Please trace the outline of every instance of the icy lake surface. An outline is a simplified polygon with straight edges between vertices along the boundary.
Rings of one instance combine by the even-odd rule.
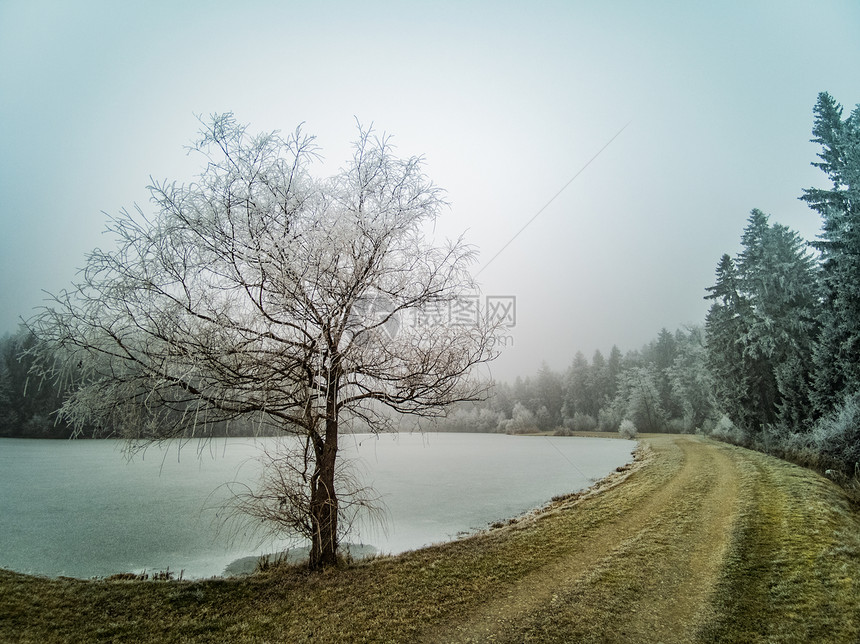
[[[63,441],[0,439],[0,567],[35,574],[84,578],[131,571],[184,571],[184,577],[204,577],[222,574],[229,563],[242,557],[278,551],[289,543],[231,539],[218,527],[218,509],[226,494],[223,484],[231,481],[254,482],[258,471],[257,458],[263,447],[272,447],[274,439],[225,439],[185,443],[180,451],[176,442],[155,446],[127,461],[120,441]],[[382,552],[395,553],[446,540],[540,506],[553,496],[582,489],[632,459],[633,441],[601,438],[522,437],[493,434],[417,434],[353,435],[342,437],[341,454],[357,461],[364,482],[371,484],[385,502],[387,529],[362,524],[349,541],[370,544]]]

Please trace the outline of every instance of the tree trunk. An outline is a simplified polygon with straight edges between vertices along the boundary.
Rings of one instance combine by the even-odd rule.
[[[329,413],[326,422],[325,439],[316,450],[316,467],[311,482],[311,501],[310,508],[313,531],[309,563],[311,570],[337,565],[337,554],[338,502],[335,489],[335,468],[338,444],[338,415]],[[334,405],[328,405],[332,410]]]

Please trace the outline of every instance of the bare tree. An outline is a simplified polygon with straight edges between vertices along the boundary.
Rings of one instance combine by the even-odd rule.
[[[338,539],[338,502],[335,477],[340,421],[359,418],[377,431],[386,427],[386,409],[405,414],[441,415],[450,403],[482,398],[488,384],[475,376],[473,367],[494,358],[492,321],[478,315],[468,324],[427,323],[429,316],[475,290],[469,269],[476,251],[461,240],[433,246],[426,230],[445,204],[442,191],[425,176],[421,158],[397,158],[388,139],[359,126],[352,159],[336,176],[323,180],[312,177],[308,169],[318,152],[313,139],[299,129],[285,138],[276,132],[252,136],[229,113],[204,120],[201,135],[189,151],[203,155],[207,166],[192,184],[154,182],[149,189],[155,213],[148,217],[139,207],[111,219],[107,229],[117,238],[117,250],[93,250],[75,288],[60,294],[30,324],[49,356],[62,355],[62,364],[42,362],[43,374],[59,376],[67,364],[83,377],[61,408],[61,414],[78,426],[92,423],[129,438],[149,440],[186,435],[215,422],[249,419],[304,438],[308,500],[311,568],[335,564]]]

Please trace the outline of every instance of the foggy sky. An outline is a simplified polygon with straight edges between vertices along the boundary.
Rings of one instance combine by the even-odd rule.
[[[805,187],[824,185],[811,142],[812,110],[818,91],[828,91],[849,110],[860,100],[860,4],[853,2],[737,2],[700,4],[668,2],[413,2],[290,2],[55,2],[1,0],[0,15],[0,333],[11,332],[43,302],[43,289],[56,292],[69,284],[91,248],[112,244],[102,233],[108,215],[137,203],[146,209],[149,178],[189,181],[200,168],[183,151],[199,127],[195,114],[232,111],[253,130],[292,129],[303,121],[326,155],[317,172],[330,175],[347,159],[356,119],[393,135],[400,155],[424,154],[431,179],[447,190],[451,206],[436,225],[438,236],[465,234],[481,250],[480,277],[485,293],[518,298],[514,343],[492,369],[501,378],[534,373],[542,360],[562,370],[578,350],[636,349],[663,328],[701,322],[708,307],[702,296],[722,252],[736,253],[749,210],[758,207],[811,240],[819,230],[818,216],[797,200]],[[517,232],[626,124],[626,129],[518,236]],[[484,263],[515,237],[508,247],[482,271]]]

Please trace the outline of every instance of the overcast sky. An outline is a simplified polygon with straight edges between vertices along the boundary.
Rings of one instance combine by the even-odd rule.
[[[112,244],[102,233],[107,215],[138,203],[146,209],[149,177],[187,181],[200,169],[183,151],[199,127],[195,115],[232,111],[253,130],[292,129],[302,121],[326,154],[319,174],[332,174],[347,158],[357,118],[393,135],[401,155],[425,155],[427,173],[447,191],[451,206],[437,226],[437,233],[452,236],[462,232],[481,249],[480,278],[486,294],[517,296],[517,321],[513,341],[493,369],[498,378],[532,374],[544,359],[557,370],[567,367],[576,350],[637,349],[663,328],[701,322],[708,306],[702,298],[722,252],[734,253],[749,211],[756,206],[810,239],[819,232],[819,219],[798,199],[804,187],[823,184],[809,140],[817,92],[828,91],[849,110],[860,100],[860,2],[841,2],[321,2],[0,1],[0,334],[12,331],[43,302],[43,290],[57,291],[70,283],[89,249]],[[626,125],[622,133],[517,237],[517,232]],[[483,265],[516,236],[485,269]]]

